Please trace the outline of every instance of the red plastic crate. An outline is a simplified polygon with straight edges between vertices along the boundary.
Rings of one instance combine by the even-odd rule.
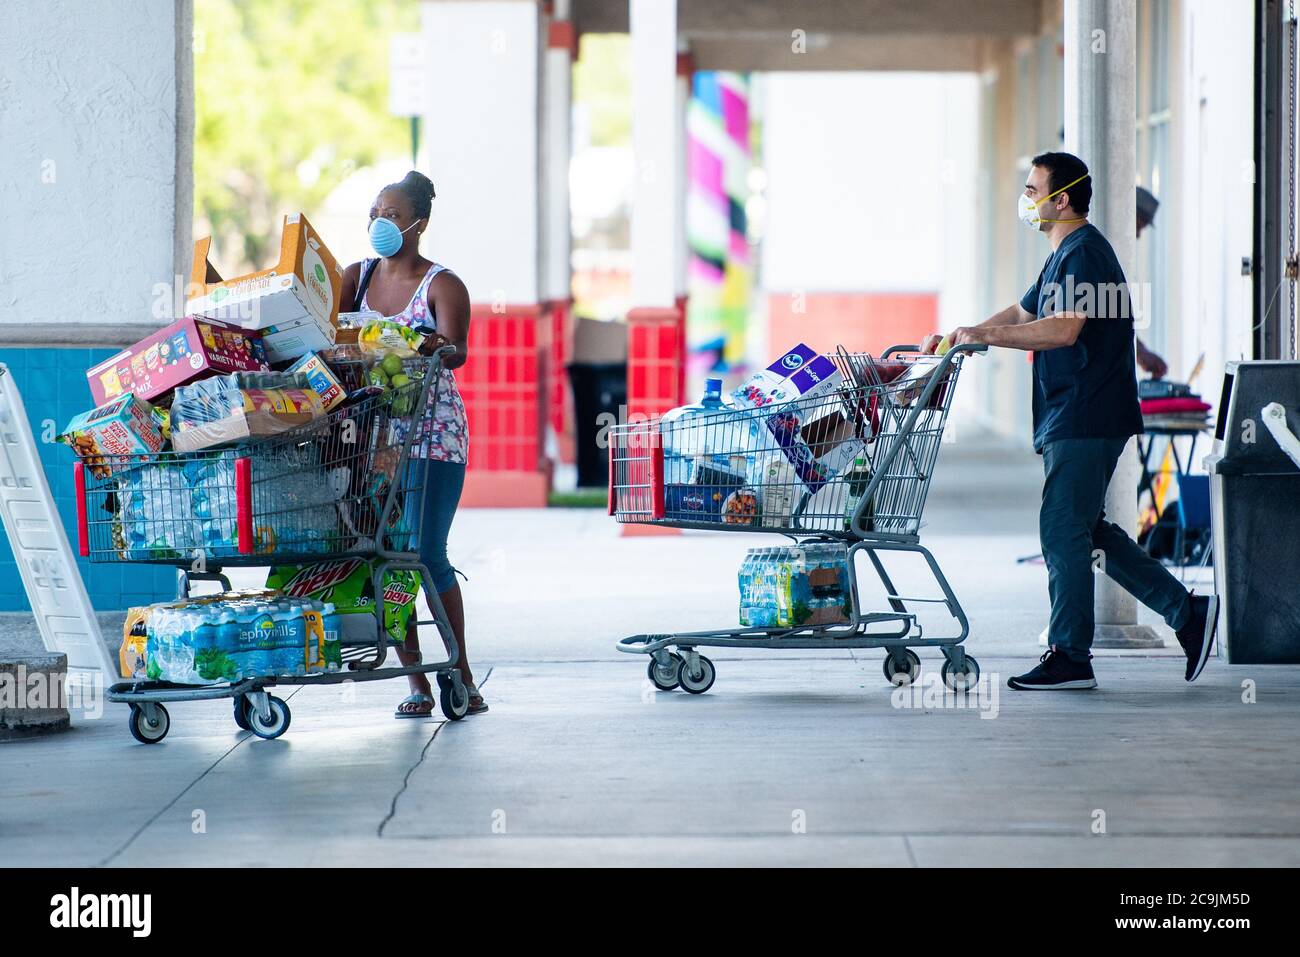
[[[628,316],[628,356],[627,379],[629,416],[660,414],[680,405],[684,382],[684,343],[682,313],[674,308],[660,309],[633,309]]]
[[[466,406],[470,435],[469,470],[538,472],[541,455],[542,408],[538,333],[539,311],[535,306],[509,307],[503,312],[475,308],[471,316],[467,363],[456,371],[458,387]]]

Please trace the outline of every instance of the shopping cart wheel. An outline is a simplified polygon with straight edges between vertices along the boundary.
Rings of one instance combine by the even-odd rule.
[[[167,734],[170,728],[170,720],[168,712],[162,704],[154,704],[154,717],[152,721],[147,717],[144,708],[133,703],[130,708],[129,727],[132,736],[141,743],[150,744],[161,742]]]
[[[682,689],[693,694],[701,694],[709,690],[713,684],[716,676],[716,671],[712,662],[707,657],[700,655],[698,659],[700,670],[697,675],[691,675],[686,658],[682,659],[678,669],[678,680]]]
[[[661,667],[652,654],[647,669],[647,676],[657,689],[666,692],[676,690],[679,686],[678,676],[683,660],[682,655],[672,651],[669,655],[670,660],[669,664]]]
[[[964,658],[963,670],[958,671],[953,668],[951,661],[945,661],[941,672],[944,683],[951,690],[957,692],[966,691],[974,687],[978,681],[980,673],[979,664],[973,656],[966,654]]]
[[[255,706],[250,703],[246,706],[245,717],[251,732],[261,738],[270,740],[278,737],[287,731],[291,720],[291,712],[286,702],[276,696],[268,696],[270,716],[264,719]]]
[[[247,710],[248,706],[247,701],[242,695],[236,695],[233,700],[233,714],[235,722],[240,729],[247,731],[251,730],[247,715]]]
[[[887,681],[896,686],[902,686],[909,685],[915,681],[920,673],[921,666],[919,656],[909,648],[901,651],[891,651],[886,654],[883,667],[884,675]]]
[[[440,690],[440,707],[447,720],[458,721],[466,715],[469,705],[469,693],[462,682],[440,672],[437,679]]]

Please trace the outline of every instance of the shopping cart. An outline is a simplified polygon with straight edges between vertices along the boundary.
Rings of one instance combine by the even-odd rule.
[[[236,724],[265,739],[276,738],[288,729],[291,716],[287,703],[267,691],[281,685],[325,685],[435,673],[446,718],[457,721],[468,712],[469,697],[457,667],[457,648],[448,618],[417,548],[429,460],[410,454],[426,437],[425,410],[434,407],[443,375],[442,360],[455,346],[445,346],[431,356],[403,359],[407,383],[381,391],[362,392],[370,362],[362,358],[330,362],[350,400],[330,413],[268,439],[193,452],[83,458],[74,465],[80,554],[94,563],[129,562],[176,565],[178,601],[190,598],[194,582],[213,582],[231,592],[226,567],[295,565],[360,559],[372,565],[373,613],[344,615],[340,670],[262,675],[201,685],[138,678],[111,685],[107,699],[130,704],[130,733],[144,744],[162,741],[171,726],[166,703],[232,697]],[[414,625],[434,625],[448,652],[447,660],[385,668],[389,647],[399,643],[384,630],[389,573],[417,573],[433,618]]]
[[[611,429],[609,512],[620,522],[717,531],[777,533],[793,539],[796,557],[814,545],[837,543],[846,550],[848,603],[832,622],[636,635],[620,640],[619,651],[649,654],[648,678],[659,689],[703,693],[712,686],[717,669],[697,648],[828,649],[885,648],[884,675],[894,685],[911,684],[921,673],[916,647],[938,647],[945,657],[941,677],[952,690],[968,690],[978,681],[979,665],[961,646],[969,631],[967,617],[932,554],[919,541],[921,519],[963,359],[967,354],[986,351],[985,345],[963,345],[940,357],[920,354],[917,346],[893,346],[878,357],[839,350],[832,360],[839,377],[828,378],[829,390],[806,399],[742,410],[730,409],[623,424]],[[940,598],[900,595],[880,556],[893,551],[921,555],[938,586]],[[884,588],[888,611],[862,610],[856,574],[858,556],[865,556]],[[955,634],[927,636],[910,605],[932,603],[944,606],[956,624]]]

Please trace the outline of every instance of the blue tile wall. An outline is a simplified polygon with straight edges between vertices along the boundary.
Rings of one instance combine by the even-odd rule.
[[[0,348],[0,362],[7,366],[21,394],[48,481],[74,553],[77,546],[76,511],[72,473],[74,457],[70,449],[59,443],[41,441],[45,421],[51,421],[55,435],[76,415],[94,405],[84,370],[118,351],[113,349],[61,348]],[[176,577],[173,568],[132,564],[91,564],[77,556],[77,561],[90,598],[97,611],[111,611],[173,597]],[[31,610],[8,539],[0,525],[0,611]]]

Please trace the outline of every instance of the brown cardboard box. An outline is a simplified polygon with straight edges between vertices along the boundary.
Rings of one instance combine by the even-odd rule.
[[[224,281],[208,261],[212,237],[204,237],[195,242],[190,288],[197,293],[187,303],[187,312],[234,323],[246,329],[261,329],[268,356],[272,362],[297,358],[308,352],[329,348],[335,341],[343,272],[306,218],[299,213],[285,216],[279,261],[274,267]]]

